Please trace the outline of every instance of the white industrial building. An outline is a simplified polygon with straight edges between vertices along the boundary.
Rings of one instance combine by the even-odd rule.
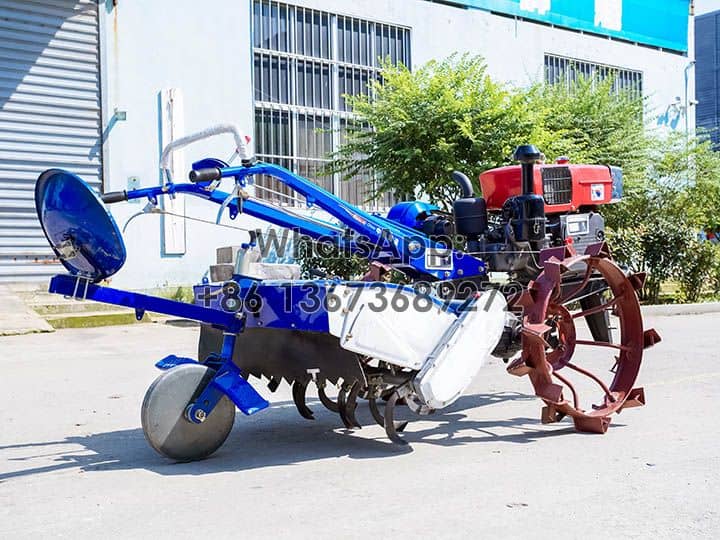
[[[695,125],[686,95],[693,95],[692,78],[686,79],[693,50],[688,50],[690,0],[639,1],[597,0],[578,2],[577,16],[559,11],[552,0],[478,0],[438,2],[423,0],[205,0],[28,0],[0,0],[0,281],[39,281],[58,271],[36,219],[33,202],[34,181],[42,170],[53,167],[70,169],[107,192],[160,183],[158,160],[162,146],[172,138],[221,122],[235,123],[254,137],[260,157],[283,164],[351,200],[357,199],[358,185],[315,175],[327,152],[339,144],[333,134],[319,134],[314,128],[340,127],[347,114],[341,94],[362,91],[368,79],[376,75],[378,55],[414,66],[461,51],[484,55],[491,76],[520,86],[545,79],[555,83],[575,73],[609,69],[618,75],[618,84],[632,85],[649,98],[655,124],[666,129],[684,129],[685,122]],[[214,259],[215,248],[247,240],[244,232],[169,216],[147,215],[131,220],[125,234],[129,260],[114,280],[114,284],[138,289],[197,282]],[[226,159],[232,151],[231,138],[220,138],[187,149],[175,162],[175,169],[187,169],[193,161],[208,155]],[[173,212],[214,221],[218,208],[200,200],[173,201]],[[114,205],[111,209],[121,227],[143,204]],[[246,227],[252,224],[242,216],[228,224]],[[637,10],[646,5],[645,21]]]

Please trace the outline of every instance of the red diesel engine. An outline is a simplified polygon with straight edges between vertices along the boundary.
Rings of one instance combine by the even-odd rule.
[[[541,157],[537,150],[525,147],[529,155],[523,156],[521,146],[517,158],[523,164],[496,168],[480,174],[480,182],[491,222],[495,222],[496,226],[488,231],[484,248],[489,261],[489,267],[498,271],[523,271],[526,261],[530,267],[534,263],[521,253],[509,254],[513,250],[524,251],[523,240],[530,240],[531,251],[571,243],[582,253],[585,246],[605,240],[605,223],[598,206],[618,201],[622,195],[622,170],[617,167],[598,165],[570,164],[567,158],[559,158],[556,163],[534,165],[536,158]],[[544,221],[544,237],[541,242],[538,234],[534,243],[532,232],[528,234],[518,224],[528,223],[534,225],[533,218]]]
[[[542,269],[539,259],[539,253],[545,249],[573,244],[578,253],[584,253],[585,247],[603,241],[605,237],[605,222],[599,211],[599,206],[620,200],[622,193],[622,170],[611,166],[570,164],[567,158],[558,159],[556,163],[545,165],[543,155],[534,145],[520,145],[512,156],[520,165],[500,167],[480,174],[481,196],[477,194],[471,181],[463,174],[457,171],[451,176],[461,189],[461,197],[454,201],[452,215],[440,211],[438,207],[417,201],[400,202],[388,213],[388,218],[439,239],[446,238],[453,234],[464,240],[464,251],[485,260],[489,272],[507,272],[515,279],[525,283],[534,278]]]

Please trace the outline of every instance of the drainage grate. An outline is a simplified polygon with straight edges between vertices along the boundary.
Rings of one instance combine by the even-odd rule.
[[[541,169],[542,175],[544,199],[546,204],[553,205],[570,203],[572,199],[572,177],[568,167],[545,167]]]

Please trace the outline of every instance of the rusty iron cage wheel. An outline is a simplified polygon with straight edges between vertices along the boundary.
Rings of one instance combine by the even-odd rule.
[[[578,255],[568,249],[563,259],[552,257],[545,262],[543,272],[533,281],[517,303],[523,308],[522,355],[508,366],[508,372],[519,376],[528,375],[538,396],[546,403],[541,417],[544,423],[556,422],[566,416],[571,416],[578,431],[604,433],[608,428],[611,415],[625,408],[644,404],[644,389],[634,387],[640,368],[644,349],[658,342],[660,338],[654,330],[644,330],[637,291],[643,285],[644,275],[627,275],[613,262],[603,243],[592,247],[583,255]],[[617,339],[613,342],[591,327],[591,339],[581,339],[575,323],[582,318],[597,321],[596,314],[604,317],[611,312],[617,319]],[[578,304],[574,301],[591,279],[604,281],[607,290],[602,301],[582,304],[573,312],[569,308]],[[583,360],[582,352],[590,347],[605,350],[608,362],[601,367],[595,356],[591,361]],[[574,377],[585,378],[596,390],[588,400],[572,381]],[[578,266],[584,269],[584,276],[579,282],[567,283],[565,276],[576,275]]]

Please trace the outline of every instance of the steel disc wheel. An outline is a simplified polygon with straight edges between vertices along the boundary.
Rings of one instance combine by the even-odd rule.
[[[545,263],[544,270],[530,286],[528,292],[520,302],[524,309],[523,354],[507,368],[510,373],[529,376],[538,396],[546,403],[541,420],[547,423],[557,421],[566,415],[571,416],[578,431],[605,432],[610,422],[610,415],[619,412],[624,408],[644,404],[643,389],[633,388],[640,369],[644,349],[660,340],[654,330],[644,331],[636,289],[643,283],[624,273],[601,248],[596,253],[584,255],[569,254],[562,260],[552,258]],[[576,321],[600,314],[604,316],[609,313],[616,317],[619,336],[614,344],[599,336],[586,339],[576,327]],[[589,306],[585,303],[573,312],[569,309],[591,280],[606,285],[607,299]],[[578,281],[576,273],[570,283],[566,277],[574,274],[568,270],[581,262],[585,265],[584,275]]]
[[[161,374],[151,385],[146,392],[141,409],[141,421],[145,436],[151,446],[161,455],[179,461],[190,461],[205,458],[217,450],[227,438],[232,428],[235,417],[235,406],[225,395],[202,423],[197,424],[190,421],[184,416],[186,408],[203,390],[215,374],[214,370],[200,364],[185,364],[173,368]]]

